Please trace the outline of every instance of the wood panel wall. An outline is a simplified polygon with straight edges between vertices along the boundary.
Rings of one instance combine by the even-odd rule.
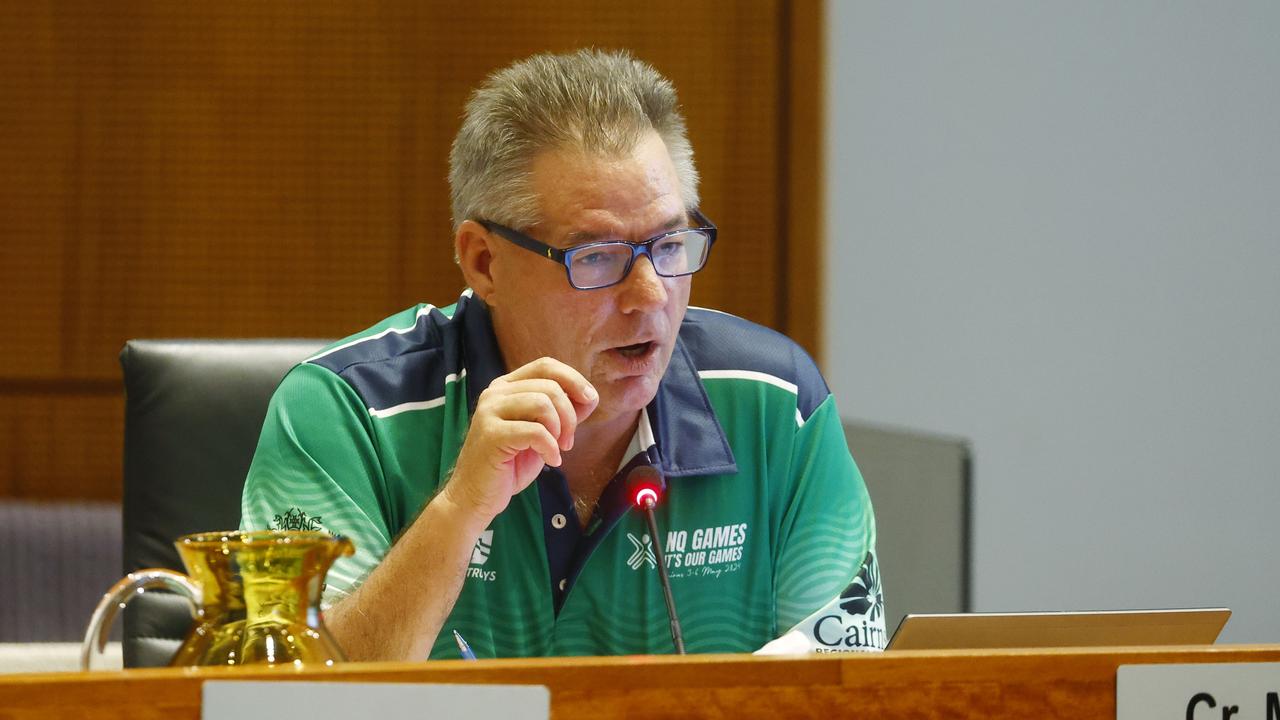
[[[143,0],[27,0],[0,11],[0,497],[113,499],[120,496],[123,400],[116,354],[131,337],[342,337],[416,301],[449,302],[462,287],[451,255],[446,156],[467,94],[488,73],[530,53],[588,46],[629,48],[671,78],[681,93],[702,178],[703,208],[723,229],[711,266],[696,280],[693,302],[736,313],[793,334],[816,354],[817,289],[792,261],[792,242],[808,257],[820,248],[811,206],[818,194],[819,6],[816,2],[678,0],[614,3],[573,0],[527,3],[474,0],[464,3],[407,0],[270,3],[246,0],[193,4]],[[792,198],[807,196],[804,218],[786,212]]]

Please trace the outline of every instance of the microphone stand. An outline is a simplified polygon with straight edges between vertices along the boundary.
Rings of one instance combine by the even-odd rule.
[[[654,510],[655,502],[652,497],[645,497],[642,501],[642,505],[649,529],[654,544],[658,570],[670,623],[670,627],[673,643],[677,654],[682,655],[686,654],[683,641],[681,628],[675,606],[665,562],[665,553],[661,545],[661,541],[657,526]]]

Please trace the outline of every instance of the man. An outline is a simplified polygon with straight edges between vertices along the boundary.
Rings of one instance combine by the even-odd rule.
[[[328,577],[326,624],[352,659],[457,658],[452,631],[461,632],[479,657],[671,652],[671,636],[656,567],[656,543],[668,552],[672,590],[690,652],[749,652],[782,635],[784,649],[871,649],[885,645],[872,513],[861,477],[847,450],[833,399],[811,360],[789,339],[724,313],[687,308],[692,274],[705,265],[717,230],[697,209],[697,177],[673,87],[650,67],[622,53],[585,52],[536,56],[492,75],[472,97],[450,157],[456,257],[470,289],[450,307],[418,306],[332,346],[290,371],[273,398],[243,496],[245,528],[306,525],[353,538],[358,552],[335,565]],[[663,537],[654,538],[626,493],[633,468],[655,466],[667,482],[656,512]]]

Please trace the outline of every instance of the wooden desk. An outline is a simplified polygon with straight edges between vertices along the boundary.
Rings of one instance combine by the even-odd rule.
[[[779,659],[732,655],[463,661],[420,663],[353,663],[326,670],[220,668],[135,670],[111,672],[12,675],[0,679],[0,719],[9,720],[44,718],[129,719],[200,718],[201,683],[208,679],[273,679],[402,682],[545,684],[551,689],[552,715],[559,718],[772,717],[837,717],[844,716],[933,718],[1114,718],[1116,668],[1125,663],[1280,662],[1280,645],[1207,647],[1115,648],[1098,649],[906,652]]]

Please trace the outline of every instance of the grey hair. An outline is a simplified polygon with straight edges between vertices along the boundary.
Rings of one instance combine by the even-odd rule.
[[[467,219],[484,219],[523,229],[540,222],[538,199],[531,186],[531,168],[534,158],[544,150],[577,149],[593,155],[616,157],[630,153],[649,132],[655,130],[666,146],[675,169],[686,209],[698,206],[698,176],[674,85],[652,67],[625,52],[585,49],[569,54],[538,54],[494,73],[472,94],[466,106],[463,123],[451,148],[449,177],[454,231]]]

